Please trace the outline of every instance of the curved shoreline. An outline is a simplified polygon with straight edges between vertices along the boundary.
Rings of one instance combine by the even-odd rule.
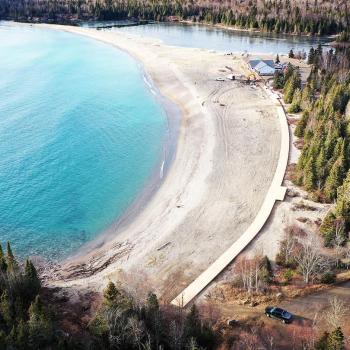
[[[141,189],[123,211],[114,220],[108,227],[98,233],[90,240],[84,243],[74,251],[59,260],[44,259],[49,265],[57,265],[64,264],[93,252],[96,249],[101,247],[110,241],[117,230],[122,230],[127,229],[128,225],[141,213],[143,209],[161,186],[165,179],[171,166],[175,156],[180,123],[181,119],[181,112],[179,106],[175,104],[172,100],[167,98],[161,93],[143,64],[144,63],[125,49],[100,38],[92,37],[88,31],[80,33],[73,30],[80,27],[74,27],[58,25],[25,23],[8,21],[9,26],[14,23],[16,26],[40,28],[46,30],[62,31],[74,35],[79,35],[115,48],[128,55],[137,67],[139,71],[141,79],[149,93],[156,100],[163,110],[167,125],[167,129],[163,135],[162,146],[162,155],[156,159],[155,165],[151,172],[147,177]],[[42,257],[37,255],[35,258],[41,261]],[[84,28],[89,30],[90,28]]]
[[[133,221],[137,220],[137,216],[141,214],[145,207],[149,206],[148,200],[152,200],[155,194],[164,183],[166,176],[159,181],[155,181],[153,189],[150,191],[143,189],[140,195],[142,198],[146,192],[146,197],[141,199],[135,198],[136,206],[133,202],[121,218],[122,222],[119,220],[103,233],[98,236],[92,241],[87,243],[83,246],[74,254],[65,259],[61,264],[74,264],[81,259],[85,261],[92,258],[97,254],[99,249],[108,249],[109,244],[111,244],[113,239],[118,235],[117,231],[126,231]],[[51,29],[63,31],[87,37],[115,47],[118,49],[127,53],[137,62],[146,78],[151,84],[150,90],[156,89],[156,99],[159,99],[166,111],[167,117],[173,113],[169,113],[169,106],[176,107],[178,116],[189,113],[185,110],[182,102],[176,102],[176,96],[169,94],[163,89],[163,92],[154,80],[153,76],[148,71],[145,65],[145,61],[141,59],[127,49],[127,47],[118,45],[107,38],[99,37],[100,31],[93,31],[91,29],[76,27],[62,26],[54,25],[38,24],[35,26]],[[182,120],[180,120],[178,127],[171,129],[177,134],[178,138],[171,156],[175,158],[180,137]],[[171,160],[167,165],[170,169],[174,164]],[[157,45],[157,41],[152,41],[152,45]],[[203,178],[207,177],[203,171]],[[134,214],[137,214],[132,218],[129,217]],[[160,168],[156,167],[155,172]],[[195,90],[191,92],[195,95]],[[214,147],[213,143],[210,147]],[[201,105],[200,108],[205,108]],[[182,72],[177,73],[181,75]]]
[[[132,58],[138,66],[146,87],[161,106],[163,108],[167,122],[167,128],[163,143],[163,154],[156,162],[154,168],[147,178],[141,190],[122,213],[116,218],[114,222],[101,232],[97,233],[96,237],[85,243],[74,252],[60,261],[62,265],[92,252],[94,249],[102,247],[106,243],[110,241],[117,230],[127,229],[128,225],[141,213],[143,209],[151,199],[164,181],[175,157],[179,128],[181,121],[181,113],[177,105],[170,100],[164,97],[154,83],[151,76],[147,73],[142,63],[132,56]],[[125,50],[120,50],[128,54]]]
[[[280,147],[280,132],[276,107],[263,91],[235,82],[220,82],[215,78],[219,75],[223,76],[227,66],[231,66],[235,75],[246,74],[246,65],[241,57],[227,56],[207,50],[169,47],[148,39],[129,37],[127,35],[86,29],[57,26],[57,29],[85,35],[123,49],[142,63],[163,96],[177,104],[182,112],[176,155],[169,172],[163,183],[139,215],[126,228],[114,233],[113,239],[90,253],[68,262],[50,276],[49,284],[53,286],[102,289],[108,280],[117,280],[137,293],[145,293],[152,290],[161,295],[164,301],[170,301],[188,284],[240,237],[256,216],[264,200],[277,166]]]

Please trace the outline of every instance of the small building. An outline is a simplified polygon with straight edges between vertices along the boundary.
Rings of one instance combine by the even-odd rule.
[[[258,59],[254,60],[250,60],[248,64],[249,64],[250,69],[262,76],[269,76],[274,75],[275,71],[275,64],[273,60],[267,60]]]

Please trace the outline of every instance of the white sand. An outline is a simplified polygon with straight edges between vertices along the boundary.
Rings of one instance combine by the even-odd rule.
[[[182,114],[176,156],[162,185],[143,209],[127,227],[115,227],[109,241],[93,252],[67,262],[50,283],[54,285],[102,289],[109,279],[123,283],[141,295],[153,289],[166,300],[172,299],[231,245],[244,232],[258,212],[268,190],[275,172],[280,148],[280,128],[275,105],[262,89],[245,85],[236,81],[215,82],[216,77],[224,77],[230,73],[226,66],[231,67],[234,74],[239,75],[248,71],[241,57],[226,56],[201,49],[169,47],[148,39],[133,37],[112,32],[74,27],[50,26],[54,28],[88,36],[123,49],[139,60],[150,75],[162,95],[173,101],[180,107]]]

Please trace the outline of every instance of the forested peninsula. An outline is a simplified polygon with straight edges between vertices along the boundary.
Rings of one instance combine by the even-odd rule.
[[[80,21],[93,20],[115,20],[132,18],[132,19],[164,21],[185,21],[224,25],[241,29],[258,30],[267,32],[320,35],[329,35],[336,34],[349,30],[349,9],[346,1],[312,0],[296,0],[292,1],[270,0],[232,0],[228,1],[178,0],[159,0],[155,1],[147,0],[1,0],[0,5],[0,19],[10,19],[19,21],[44,22],[67,24],[76,24]]]

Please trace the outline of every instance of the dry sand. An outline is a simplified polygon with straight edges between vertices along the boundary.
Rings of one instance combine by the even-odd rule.
[[[319,203],[312,200],[307,192],[293,183],[290,178],[292,174],[292,169],[296,164],[302,151],[296,147],[299,139],[294,134],[297,120],[301,117],[301,113],[297,114],[286,113],[289,126],[290,144],[288,165],[290,169],[286,174],[283,184],[287,189],[286,198],[281,202],[276,202],[272,211],[264,226],[256,237],[244,250],[240,256],[245,256],[249,258],[259,255],[265,255],[274,263],[276,256],[280,249],[280,243],[286,236],[288,229],[294,228],[295,230],[299,229],[319,240],[321,239],[318,233],[320,224],[332,206],[332,204]],[[234,266],[236,262],[232,262],[215,281],[205,288],[197,298],[197,302],[204,304],[208,302],[219,301],[221,310],[231,313],[231,315],[240,314],[246,316],[257,316],[262,310],[258,311],[234,304],[230,304],[231,300],[223,298],[222,288],[226,289],[225,285],[233,281],[235,277]],[[300,65],[302,73],[307,77],[307,72],[310,67]],[[286,111],[288,106],[282,102]],[[299,298],[295,303],[294,308],[299,302]],[[289,306],[287,310],[293,310]],[[295,65],[297,62],[291,62]]]
[[[280,128],[275,105],[261,88],[249,86],[237,81],[216,81],[216,77],[226,77],[231,71],[238,76],[248,71],[241,56],[229,56],[201,49],[170,47],[149,39],[139,38],[120,33],[73,27],[49,26],[54,28],[88,36],[123,49],[141,62],[162,95],[178,105],[182,113],[176,155],[162,184],[146,205],[127,226],[114,228],[109,240],[89,253],[66,262],[51,281],[51,285],[91,288],[99,290],[105,287],[108,280],[119,281],[141,295],[153,289],[168,302],[173,298],[231,245],[245,230],[254,219],[265,197],[276,169],[280,148]]]

